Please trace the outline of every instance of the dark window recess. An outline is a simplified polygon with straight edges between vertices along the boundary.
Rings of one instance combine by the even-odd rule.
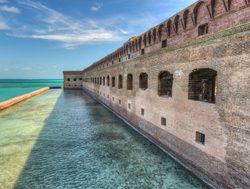
[[[133,90],[133,75],[132,74],[128,74],[127,77],[127,90]]]
[[[82,78],[79,79],[82,80]]]
[[[208,24],[206,23],[207,24],[200,25],[198,28],[198,36],[199,36],[203,35],[208,34]]]
[[[119,104],[121,104],[121,100],[119,100]]]
[[[163,40],[162,43],[162,48],[168,47],[167,46],[167,40]]]
[[[141,55],[144,55],[145,54],[145,50],[143,49],[141,49]]]
[[[112,64],[114,64],[114,61],[112,59]]]
[[[196,142],[204,145],[205,143],[205,134],[198,132],[196,132]]]
[[[215,99],[217,91],[217,83],[216,79],[217,75],[217,72],[211,69],[205,68],[206,69],[202,69],[194,70],[191,74],[190,72],[189,78],[188,95],[188,99],[206,102],[213,103],[215,103]]]
[[[105,86],[105,77],[103,77],[103,86]]]
[[[130,54],[128,54],[128,59],[130,59]]]
[[[102,77],[100,77],[100,85],[102,85]]]
[[[118,89],[124,88],[123,87],[123,80],[122,75],[119,75],[118,80]]]
[[[173,79],[173,75],[166,71],[164,71],[159,74],[158,83],[158,95],[160,96],[164,96],[171,97],[172,95],[172,91]]]
[[[110,86],[110,78],[111,77],[107,76],[107,86]]]
[[[131,104],[129,102],[128,107],[130,110],[131,108]]]
[[[74,81],[76,81],[76,78],[74,78]]]
[[[70,81],[70,78],[68,78],[67,81]]]
[[[139,79],[139,86],[140,88],[145,90],[146,89],[148,88],[148,74],[146,73],[141,73]]]
[[[114,97],[112,99],[114,102]]]
[[[112,77],[112,87],[115,87],[115,77]]]
[[[161,118],[161,124],[162,126],[166,126],[166,118],[162,117]]]
[[[121,58],[119,58],[119,62],[121,62]]]
[[[141,108],[141,115],[145,116],[144,115],[145,111],[143,110],[145,109]]]

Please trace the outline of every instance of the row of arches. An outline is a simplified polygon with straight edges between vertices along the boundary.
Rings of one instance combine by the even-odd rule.
[[[116,60],[122,61],[122,57],[126,57],[130,60],[130,54],[141,50],[141,54],[144,54],[144,48],[157,43],[162,43],[162,47],[167,47],[167,39],[180,32],[190,29],[191,27],[196,28],[198,26],[197,35],[203,35],[208,33],[209,22],[215,17],[231,10],[234,4],[240,4],[234,0],[210,0],[208,1],[204,0],[200,0],[194,5],[188,8],[177,14],[173,17],[160,24],[141,35],[136,37],[132,38],[120,48],[99,63],[108,60],[113,63],[115,59]],[[243,2],[242,4],[249,4],[250,0],[238,0]]]
[[[201,101],[215,103],[215,97],[217,93],[217,73],[214,69],[205,68],[203,69],[198,69],[194,70],[189,74],[188,95],[188,99]],[[173,74],[167,71],[161,71],[158,75],[158,96],[172,97],[173,80]],[[91,78],[91,81],[97,85],[101,85],[105,86],[105,81],[107,77],[107,86],[110,86],[110,79],[111,81],[111,86],[116,88],[116,77],[114,76],[110,77],[109,75],[106,77]],[[139,80],[139,88],[145,91],[148,87],[148,82],[149,78],[147,72],[141,72],[138,78]],[[134,80],[133,74],[129,73],[127,76],[127,80],[126,82],[127,86],[127,90],[133,90]],[[122,75],[118,75],[118,89],[123,89],[123,79]]]

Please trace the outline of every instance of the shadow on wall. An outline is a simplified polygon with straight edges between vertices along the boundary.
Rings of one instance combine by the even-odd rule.
[[[46,121],[23,169],[14,187],[15,189],[36,188],[122,188],[177,188],[208,188],[208,187],[180,165],[151,143],[126,125],[114,115],[80,90],[65,90],[59,98],[53,110]]]

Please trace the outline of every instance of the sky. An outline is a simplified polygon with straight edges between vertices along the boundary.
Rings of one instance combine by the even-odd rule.
[[[143,32],[165,20],[179,11],[196,1],[197,0],[0,0],[0,79],[63,79],[62,70],[81,70],[110,53],[119,47],[131,37]]]

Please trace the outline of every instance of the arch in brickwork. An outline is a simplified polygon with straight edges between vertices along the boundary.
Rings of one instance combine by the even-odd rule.
[[[145,48],[147,45],[147,35],[145,33],[143,37],[143,42]]]
[[[206,4],[202,1],[199,1],[195,6],[193,10],[193,14],[194,18],[193,17],[194,21],[195,26],[197,24],[197,20],[199,9],[202,7],[200,6]]]
[[[195,6],[193,10],[193,22],[194,26],[195,26],[207,23],[210,21],[211,17],[207,4],[203,1],[199,1]]]
[[[211,0],[210,5],[211,3],[212,15],[213,16],[217,16],[229,10],[228,4],[229,2],[229,0]]]
[[[153,43],[157,42],[156,41],[157,33],[156,27],[155,29],[154,27],[152,35],[153,39]]]
[[[175,32],[177,33],[179,28],[179,24],[180,16],[178,15],[176,15],[174,19],[174,24]]]
[[[138,41],[139,47],[140,50],[142,46],[142,37],[140,36]]]
[[[171,33],[172,28],[171,30],[172,23],[172,20],[168,20],[167,23],[167,36],[170,37]]]
[[[151,38],[151,31],[149,31],[147,37],[148,35],[148,43],[150,46],[152,41]]]
[[[164,25],[162,23],[158,28],[158,38],[160,42],[162,40],[163,30]]]
[[[183,14],[183,19],[182,17],[183,21],[183,28],[186,29],[187,27],[187,25],[189,13],[190,12],[189,9],[186,9]]]

